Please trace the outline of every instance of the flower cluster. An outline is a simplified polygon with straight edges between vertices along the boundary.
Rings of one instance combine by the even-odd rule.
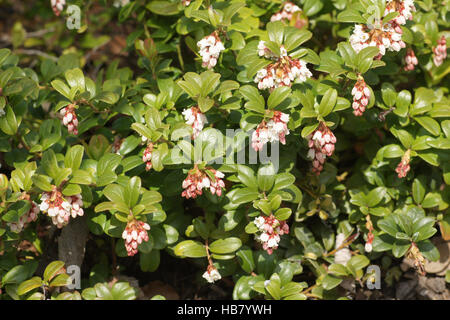
[[[318,175],[323,170],[323,166],[326,158],[332,155],[335,149],[335,144],[337,140],[335,136],[332,131],[328,128],[324,122],[321,122],[316,130],[305,138],[309,139],[308,140],[308,148],[309,146],[308,156],[313,162],[313,166],[312,171]]]
[[[207,268],[207,269],[203,275],[203,278],[209,283],[213,283],[221,279],[221,276],[218,270],[211,264],[209,264]]]
[[[37,220],[37,216],[40,211],[38,205],[33,201],[29,200],[29,195],[27,201],[30,201],[31,206],[28,212],[22,215],[17,222],[12,222],[8,223],[8,225],[13,232],[19,233],[30,223]]]
[[[307,67],[305,61],[291,58],[290,56],[285,56],[280,58],[277,62],[269,64],[265,68],[258,70],[254,80],[255,83],[258,83],[258,88],[261,90],[268,89],[271,91],[276,88],[283,86],[291,86],[293,82],[297,81],[300,82],[304,82],[313,75],[312,74]]]
[[[274,115],[268,122],[262,121],[252,135],[252,148],[256,151],[261,151],[266,143],[271,142],[279,141],[283,144],[285,144],[285,138],[289,133],[287,126],[288,121],[289,123],[289,115],[281,112],[282,111],[274,111]]]
[[[337,250],[335,253],[334,258],[334,262],[337,264],[341,264],[345,266],[347,263],[351,258],[352,257],[350,249],[346,246],[341,248],[342,245],[343,247],[344,242],[346,239],[345,234],[341,233],[340,233],[336,235],[335,247]]]
[[[78,133],[78,121],[77,116],[75,110],[75,105],[71,104],[68,105],[68,106],[61,109],[60,113],[63,117],[62,121],[64,125],[68,128],[68,132],[72,134],[77,135]]]
[[[149,239],[147,231],[150,230],[150,226],[147,223],[134,219],[127,223],[126,227],[122,234],[122,237],[125,241],[125,246],[128,256],[132,256],[138,253],[138,245],[145,241],[146,243]]]
[[[56,16],[59,16],[64,9],[66,2],[65,0],[51,0],[51,4],[52,8],[53,11]]]
[[[117,8],[127,6],[125,5],[129,4],[130,0],[114,0],[113,6]]]
[[[397,12],[399,13],[399,15],[393,19],[393,22],[399,25],[405,25],[407,20],[412,20],[413,16],[412,17],[412,12],[416,11],[413,0],[386,0],[386,6],[384,14],[385,16],[390,13]]]
[[[418,64],[418,60],[414,52],[411,48],[408,48],[407,52],[405,56],[405,63],[404,70],[406,71],[410,71],[414,70],[416,65]]]
[[[284,235],[289,233],[289,226],[285,221],[281,221],[276,218],[272,215],[268,216],[260,216],[255,218],[254,223],[259,231],[255,236],[255,238],[258,242],[262,243],[263,249],[267,251],[268,254],[272,254],[274,249],[276,250],[281,239],[280,236]]]
[[[149,143],[144,151],[142,159],[142,161],[146,163],[146,171],[148,171],[152,168],[152,164],[151,159],[152,159],[153,143]]]
[[[421,275],[425,275],[425,263],[426,261],[416,244],[413,241],[406,255],[407,258],[410,259],[414,260],[414,265]]]
[[[208,123],[206,116],[202,113],[198,107],[190,107],[192,108],[185,109],[182,113],[184,116],[187,125],[190,125],[193,129],[193,134],[191,138],[196,139],[201,132],[204,126],[204,125]]]
[[[355,25],[353,32],[349,39],[350,43],[355,51],[358,53],[363,49],[370,46],[378,47],[379,51],[379,55],[375,58],[379,59],[386,54],[386,50],[399,52],[401,49],[406,47],[406,45],[402,40],[402,30],[393,23],[388,22],[381,26],[380,23],[371,26],[361,25]]]
[[[270,50],[265,44],[265,41],[261,40],[260,41],[257,48],[258,50],[258,55],[267,59],[271,59],[274,60],[278,59],[278,55],[277,55]],[[287,51],[283,45],[281,45],[280,49],[280,53],[279,57],[282,58],[287,56]]]
[[[216,64],[221,51],[226,50],[218,35],[217,31],[214,31],[213,33],[205,37],[196,43],[199,48],[199,53],[202,58],[202,66],[205,68],[212,69]]]
[[[374,234],[373,233],[374,227],[373,229],[373,224],[372,222],[369,214],[367,214],[366,217],[366,228],[368,229],[368,233],[367,238],[365,245],[365,252],[369,253],[372,251],[373,247]]]
[[[212,168],[199,169],[197,165],[192,169],[188,172],[188,175],[182,184],[183,189],[186,189],[182,192],[182,196],[188,199],[191,198],[195,198],[199,195],[202,195],[202,189],[204,188],[209,189],[212,194],[216,194],[220,197],[222,193],[222,189],[226,186],[222,179],[225,175],[221,172]],[[212,176],[215,179],[211,179]]]
[[[410,169],[410,150],[408,149],[404,154],[400,162],[396,168],[395,170],[398,175],[399,178],[405,178]]]
[[[434,52],[433,61],[434,63],[437,67],[441,65],[446,58],[447,56],[446,40],[445,36],[442,36],[438,41],[438,45],[435,47],[433,47],[433,54]]]
[[[354,86],[352,90],[353,102],[352,107],[354,110],[353,112],[355,116],[362,116],[365,110],[365,109],[369,102],[370,96],[370,91],[364,80],[361,76],[359,76],[357,81]]]
[[[271,21],[275,21],[286,20],[291,21],[294,13],[296,12],[300,12],[301,10],[298,6],[293,3],[288,1],[284,5],[281,11],[271,16]]]
[[[78,216],[83,216],[84,212],[82,208],[83,204],[81,193],[77,195],[64,197],[62,194],[55,186],[51,192],[44,192],[41,197],[40,210],[48,214],[52,219],[53,224],[55,224],[59,229],[68,224],[70,217],[75,218]]]

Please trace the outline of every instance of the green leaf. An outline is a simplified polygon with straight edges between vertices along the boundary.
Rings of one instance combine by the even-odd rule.
[[[281,86],[283,87],[279,87],[274,90],[273,90],[268,99],[267,104],[267,105],[269,109],[273,109],[277,107],[291,95],[291,90],[289,87]]]
[[[127,202],[125,198],[124,188],[121,186],[115,184],[111,184],[111,185],[106,186],[103,191],[103,193],[110,201],[119,203],[123,203],[125,204]]]
[[[1,117],[0,118],[0,127],[2,131],[8,135],[12,135],[11,136],[16,134],[18,129],[19,123],[14,112],[11,107],[8,104],[5,109],[6,111],[6,115]]]
[[[368,71],[370,68],[373,62],[373,58],[377,55],[378,55],[379,51],[378,47],[370,46],[361,50],[357,55],[356,60],[356,64],[360,73],[364,73]]]
[[[146,5],[147,9],[154,13],[158,15],[168,16],[175,15],[179,13],[179,8],[178,3],[175,3],[167,1],[153,1]]]
[[[330,88],[325,93],[322,99],[318,109],[319,113],[322,117],[325,117],[332,112],[333,109],[336,104],[338,94],[336,89]]]
[[[253,251],[247,247],[245,247],[236,252],[237,257],[238,256],[241,267],[245,272],[250,273],[254,270],[256,265],[255,264],[253,256]]]
[[[424,116],[420,117],[415,117],[414,120],[415,120],[424,128],[429,132],[432,134],[436,136],[439,136],[440,132],[441,132],[439,124],[437,121],[430,117]]]
[[[273,22],[269,22],[266,26],[266,27],[270,41],[272,41],[280,45],[283,43],[284,33],[284,26],[282,22],[280,21],[277,21]]]
[[[76,145],[72,147],[67,151],[64,161],[64,164],[66,168],[71,168],[73,171],[78,170],[81,164],[84,152],[84,147],[80,145]]]
[[[49,287],[60,287],[70,285],[72,281],[70,280],[72,280],[68,274],[59,274],[49,283]]]
[[[277,210],[274,215],[275,215],[276,218],[281,221],[287,220],[291,215],[292,214],[292,210],[289,208],[281,208]]]
[[[240,88],[239,91],[244,97],[244,98],[249,101],[245,104],[245,108],[259,113],[264,113],[265,111],[265,105],[264,98],[259,94],[258,90],[254,87],[249,85],[245,85]]]
[[[275,168],[271,162],[268,164],[260,167],[257,174],[257,182],[260,190],[265,191],[269,191],[272,187],[274,183],[275,179]]]
[[[416,203],[418,204],[422,203],[423,198],[424,200],[425,192],[425,187],[423,181],[422,182],[423,179],[416,178],[413,182],[412,187],[413,198]]]
[[[238,173],[237,177],[239,180],[241,182],[248,187],[252,189],[258,189],[258,186],[257,179],[255,176],[254,172],[250,167],[243,165],[239,165],[238,168]]]
[[[37,276],[23,282],[18,286],[17,290],[17,294],[19,295],[23,295],[33,290],[34,289],[41,287],[43,284],[42,280],[41,278]]]
[[[187,240],[181,242],[175,246],[174,251],[175,255],[184,257],[197,258],[205,257],[207,255],[205,246],[198,242],[196,242],[192,240]]]
[[[79,185],[70,183],[66,185],[65,185],[62,191],[63,195],[68,196],[73,196],[81,193],[82,190],[81,189]]]
[[[159,266],[160,262],[160,251],[158,250],[153,250],[149,253],[141,253],[140,256],[140,267],[142,271],[147,272],[153,272],[157,270]]]
[[[389,83],[383,83],[381,88],[382,96],[384,102],[388,107],[392,107],[396,103],[397,95],[395,89],[393,85]]]
[[[233,252],[239,249],[242,245],[242,243],[240,239],[235,237],[229,237],[231,238],[221,239],[215,241],[209,245],[211,252],[218,254],[224,254]]]
[[[52,191],[52,186],[50,182],[51,180],[51,178],[43,175],[34,174],[32,177],[33,184],[43,191]]]
[[[338,286],[338,285],[344,280],[340,278],[330,274],[329,274],[325,276],[325,277],[322,281],[322,285],[325,290],[330,290]]]
[[[265,285],[265,288],[270,295],[271,295],[273,299],[278,300],[282,299],[281,298],[281,281],[278,275],[279,274],[274,273],[270,278],[269,284]]]
[[[399,258],[405,255],[411,245],[411,244],[409,241],[405,240],[396,240],[394,243],[392,250],[393,255],[397,258]]]
[[[65,73],[65,77],[68,83],[71,88],[77,88],[77,90],[81,93],[85,91],[85,79],[82,71],[78,68],[74,69],[68,70]]]
[[[49,282],[57,273],[61,271],[61,270],[64,266],[64,262],[62,261],[53,261],[47,266],[44,272],[43,279],[45,282]]]
[[[70,88],[62,81],[58,79],[51,81],[51,83],[52,87],[58,92],[65,97],[70,100],[71,100],[72,96],[71,98]]]
[[[285,49],[289,52],[296,49],[297,48],[310,39],[311,39],[312,35],[310,31],[303,29],[300,30],[296,28],[288,28],[286,34],[286,38],[284,42]]]
[[[410,103],[411,105],[412,97],[410,92],[406,90],[403,90],[398,93],[396,100],[396,108],[394,109],[394,113],[402,117],[406,117],[407,113],[408,114]]]
[[[338,21],[341,22],[345,22],[366,23],[366,21],[362,16],[360,12],[355,9],[348,9],[344,11],[339,13],[337,17]]]
[[[355,255],[347,262],[347,266],[353,268],[355,271],[360,270],[369,265],[370,261],[368,258],[363,255]]]
[[[386,194],[386,189],[383,187],[379,187],[370,191],[368,195],[366,197],[366,202],[368,207],[374,207],[379,204]]]

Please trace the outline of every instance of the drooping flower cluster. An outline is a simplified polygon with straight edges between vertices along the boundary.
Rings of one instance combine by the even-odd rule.
[[[407,20],[412,20],[413,16],[412,13],[416,11],[413,0],[386,0],[386,5],[384,14],[385,16],[390,13],[397,12],[399,13],[399,15],[393,19],[393,22],[399,25],[405,25]]]
[[[222,196],[222,188],[225,188],[225,184],[222,178],[224,178],[224,174],[221,172],[212,168],[199,169],[196,164],[193,169],[188,172],[188,175],[182,184],[183,189],[182,196],[188,199],[191,198],[195,198],[203,193],[202,189],[204,188],[209,189],[212,194],[217,194],[217,196]],[[210,178],[214,176],[214,179]]]
[[[288,1],[284,5],[281,11],[271,16],[271,21],[275,21],[286,20],[291,21],[293,16],[293,13],[301,11],[301,10],[298,6],[293,3]]]
[[[138,245],[149,240],[147,231],[151,229],[148,223],[134,219],[127,223],[126,227],[122,234],[122,237],[125,241],[125,246],[128,256],[133,256],[138,253],[138,248],[137,250]]]
[[[209,283],[213,283],[221,279],[221,276],[219,272],[216,267],[213,266],[215,265],[209,264],[207,268],[207,269],[203,275],[203,278]]]
[[[48,214],[52,219],[53,224],[55,224],[59,229],[68,224],[70,217],[75,218],[78,216],[83,216],[84,212],[82,208],[83,204],[82,198],[81,194],[76,195],[72,196],[68,196],[64,197],[60,191],[54,186],[52,192],[44,192],[41,197],[40,210]]]
[[[149,143],[144,151],[142,159],[142,161],[146,163],[146,171],[149,171],[152,167],[152,161],[151,163],[153,148],[153,143]]]
[[[439,67],[443,62],[446,59],[447,55],[446,40],[445,36],[442,36],[438,41],[438,45],[435,47],[433,47],[433,53],[434,53],[433,57],[433,61],[436,66]]]
[[[350,43],[355,51],[358,53],[363,49],[370,46],[378,47],[379,53],[376,59],[382,59],[380,58],[386,54],[386,50],[399,52],[401,49],[406,47],[406,45],[402,40],[402,32],[401,28],[397,27],[392,23],[388,22],[380,26],[381,22],[371,26],[363,25],[355,25],[353,32],[349,39]]]
[[[418,65],[418,60],[414,52],[411,48],[408,48],[407,52],[405,56],[405,63],[404,70],[406,71],[410,71],[414,70],[416,65]]]
[[[187,125],[190,125],[193,129],[193,134],[191,138],[196,139],[201,132],[204,126],[204,125],[208,123],[206,116],[202,113],[198,107],[192,107],[184,110],[182,113],[184,116]]]
[[[68,128],[68,132],[72,134],[77,135],[78,133],[78,121],[77,116],[75,110],[75,105],[71,104],[68,105],[68,106],[61,109],[60,113],[63,117],[62,121],[64,125]]]
[[[29,196],[27,194],[26,200],[30,201],[31,206],[28,212],[22,215],[17,222],[12,222],[8,223],[10,230],[14,232],[19,233],[30,223],[37,220],[37,216],[39,212],[40,212],[39,207],[34,201],[29,200]]]
[[[369,214],[367,214],[366,217],[366,228],[368,229],[368,233],[367,238],[365,245],[365,252],[369,253],[372,251],[373,247],[374,234],[373,233],[374,227],[373,229],[373,224],[372,222]]]
[[[335,149],[335,144],[337,140],[335,136],[332,131],[328,128],[324,122],[321,122],[316,130],[312,133],[306,137],[308,141],[308,145],[309,149],[308,154],[308,158],[312,160],[313,164],[312,171],[318,175],[323,170],[323,166],[326,158],[332,155]]]
[[[51,4],[52,8],[53,11],[56,16],[59,16],[64,9],[66,2],[65,0],[51,0]]]
[[[199,53],[202,58],[202,66],[205,68],[212,69],[216,65],[221,51],[225,50],[224,46],[218,35],[217,31],[214,31],[213,33],[197,42],[197,46],[200,48]]]
[[[336,235],[335,247],[337,250],[335,253],[334,258],[334,262],[337,264],[341,264],[345,266],[347,263],[351,258],[352,257],[350,249],[346,246],[341,248],[339,247],[343,246],[344,242],[346,239],[345,234],[341,233],[340,233]]]
[[[421,275],[425,275],[426,274],[425,269],[425,263],[426,261],[415,242],[412,242],[412,243],[406,255],[407,258],[410,259],[414,260],[414,265],[415,267]]]
[[[353,100],[352,108],[355,110],[353,112],[355,116],[362,116],[369,102],[370,96],[370,91],[366,84],[364,80],[360,75],[352,90]]]
[[[282,58],[287,56],[287,51],[283,45],[281,45],[280,50],[280,55],[278,56],[267,47],[266,48],[265,42],[264,40],[260,40],[260,41],[258,44],[258,55],[267,59],[271,59],[274,60],[278,59],[278,57]]]
[[[399,178],[404,178],[410,170],[410,150],[408,149],[404,154],[400,162],[396,168],[395,170],[398,175]]]
[[[268,254],[272,254],[274,249],[276,250],[281,239],[280,237],[285,234],[289,234],[289,226],[285,221],[281,221],[276,218],[272,215],[268,216],[260,216],[254,219],[254,223],[258,229],[258,233],[255,235],[255,239],[262,244],[263,249],[267,251]]]
[[[260,90],[268,89],[271,91],[276,88],[284,86],[291,86],[295,81],[304,82],[313,75],[312,74],[307,67],[305,61],[298,59],[291,58],[290,56],[283,56],[277,61],[266,66],[258,71],[253,82],[257,83]]]
[[[268,122],[262,121],[252,135],[252,148],[256,151],[261,151],[266,143],[271,142],[279,141],[283,144],[285,144],[285,138],[289,133],[287,126],[288,121],[289,123],[289,115],[281,112],[282,111],[274,111],[274,115]]]

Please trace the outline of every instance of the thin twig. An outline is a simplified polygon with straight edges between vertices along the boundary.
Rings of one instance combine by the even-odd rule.
[[[58,58],[57,58],[39,50],[33,49],[19,49],[15,50],[15,53],[20,54],[30,55],[34,55],[49,59],[55,62],[59,61],[58,60]]]

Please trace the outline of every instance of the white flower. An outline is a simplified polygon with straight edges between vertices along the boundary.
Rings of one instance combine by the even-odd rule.
[[[197,138],[198,136],[201,132],[204,126],[204,125],[208,123],[206,116],[201,112],[199,108],[195,107],[190,107],[192,108],[185,109],[182,113],[184,116],[187,125],[190,125],[193,129],[193,139]]]
[[[119,8],[117,7],[122,7],[128,4],[129,4],[130,0],[114,0],[113,6]]]
[[[203,274],[203,278],[207,280],[209,283],[213,283],[221,279],[221,276],[217,269],[212,265],[209,265],[207,271]]]
[[[209,69],[213,68],[216,65],[221,51],[226,50],[218,35],[216,31],[197,42],[197,46],[199,47],[199,53],[202,58],[202,66]]]
[[[349,260],[350,260],[352,256],[350,250],[347,248],[349,247],[345,247],[341,249],[337,251],[336,250],[334,262],[338,264],[346,265]],[[336,242],[335,247],[336,249],[340,247],[344,242],[346,238],[344,234],[343,233],[339,233],[336,237]]]

